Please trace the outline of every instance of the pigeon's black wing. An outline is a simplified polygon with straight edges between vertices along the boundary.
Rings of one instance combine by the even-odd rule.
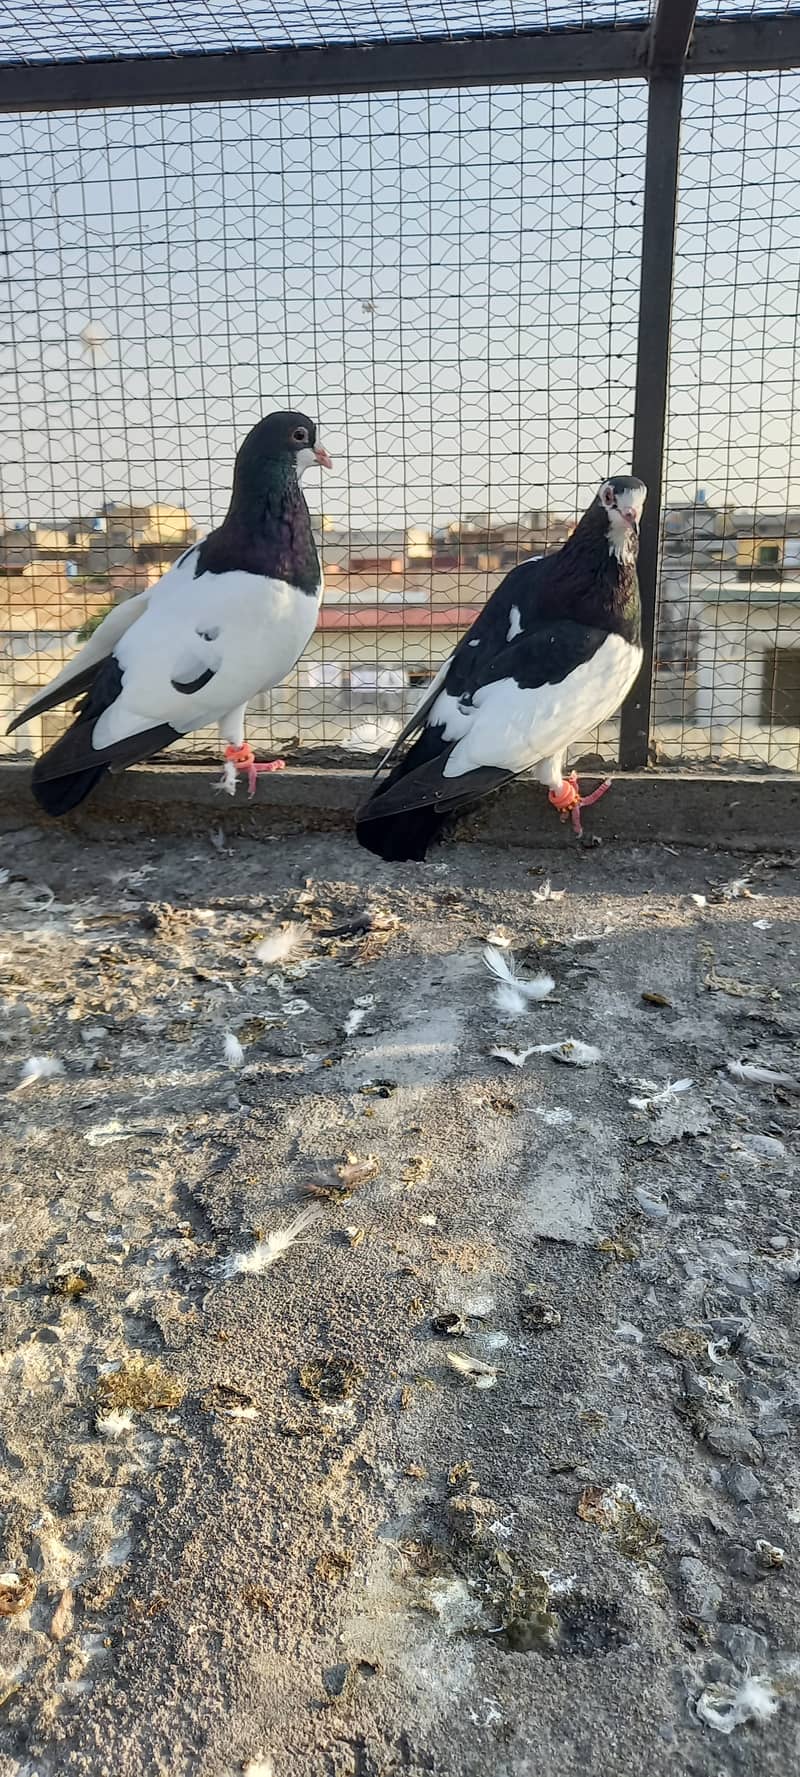
[[[377,785],[356,818],[359,841],[386,858],[422,858],[447,817],[461,812],[528,767],[566,745],[573,730],[575,697],[569,679],[595,659],[608,638],[607,631],[566,620],[534,623],[495,649],[489,636],[466,656],[459,649],[431,707],[421,734],[383,782]],[[580,696],[591,706],[591,690],[579,674]]]
[[[512,611],[518,599],[529,617],[534,617],[550,577],[546,566],[548,558],[540,557],[518,564],[500,583],[470,627],[460,639],[453,653],[443,664],[405,725],[378,767],[379,772],[398,758],[406,741],[421,730],[434,703],[442,690],[459,697],[478,683],[489,662],[507,646]]]

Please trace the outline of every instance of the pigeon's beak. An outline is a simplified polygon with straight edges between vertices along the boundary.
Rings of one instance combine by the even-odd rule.
[[[317,445],[314,450],[315,461],[323,468],[328,469],[332,468],[332,461],[327,451],[321,445]]]
[[[622,516],[634,535],[638,537],[639,529],[638,515],[635,508],[621,506],[619,509]]]

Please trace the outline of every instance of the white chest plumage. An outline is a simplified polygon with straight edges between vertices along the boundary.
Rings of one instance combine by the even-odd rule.
[[[218,575],[207,573],[194,578],[194,559],[187,559],[155,588],[148,608],[120,641],[115,651],[123,677],[122,694],[95,726],[92,744],[104,747],[150,724],[168,723],[182,733],[220,721],[227,713],[281,682],[294,666],[317,625],[322,586],[314,597],[283,581],[239,571]]]
[[[563,754],[570,744],[610,717],[620,705],[641,667],[642,651],[617,635],[609,635],[591,659],[579,665],[560,682],[524,689],[511,677],[478,689],[470,705],[462,705],[442,694],[431,713],[431,721],[445,720],[445,740],[458,740],[442,771],[445,778],[456,777],[486,765],[517,773],[535,766],[542,760]]]

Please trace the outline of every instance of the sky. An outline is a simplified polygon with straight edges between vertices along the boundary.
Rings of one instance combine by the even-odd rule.
[[[103,500],[159,498],[187,505],[201,528],[223,516],[235,446],[264,411],[290,403],[313,413],[336,467],[324,480],[324,510],[339,526],[432,525],[475,510],[506,519],[536,507],[580,511],[607,473],[630,468],[647,93],[641,82],[132,110],[0,118],[4,174],[0,215],[8,319],[0,332],[0,507],[9,522],[90,512]],[[666,490],[675,499],[695,492],[773,510],[800,501],[800,470],[794,436],[800,260],[796,167],[800,142],[800,76],[789,74],[686,81]],[[80,336],[89,321],[107,338],[94,360]],[[318,510],[321,491],[308,480],[309,505]]]

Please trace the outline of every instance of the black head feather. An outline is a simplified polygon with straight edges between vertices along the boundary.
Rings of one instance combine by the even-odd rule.
[[[299,411],[289,410],[269,414],[251,430],[236,456],[231,503],[223,524],[200,545],[194,577],[209,572],[220,574],[237,570],[282,580],[313,596],[318,592],[321,574],[309,516],[298,478],[298,457],[316,448],[316,424],[309,416]]]

